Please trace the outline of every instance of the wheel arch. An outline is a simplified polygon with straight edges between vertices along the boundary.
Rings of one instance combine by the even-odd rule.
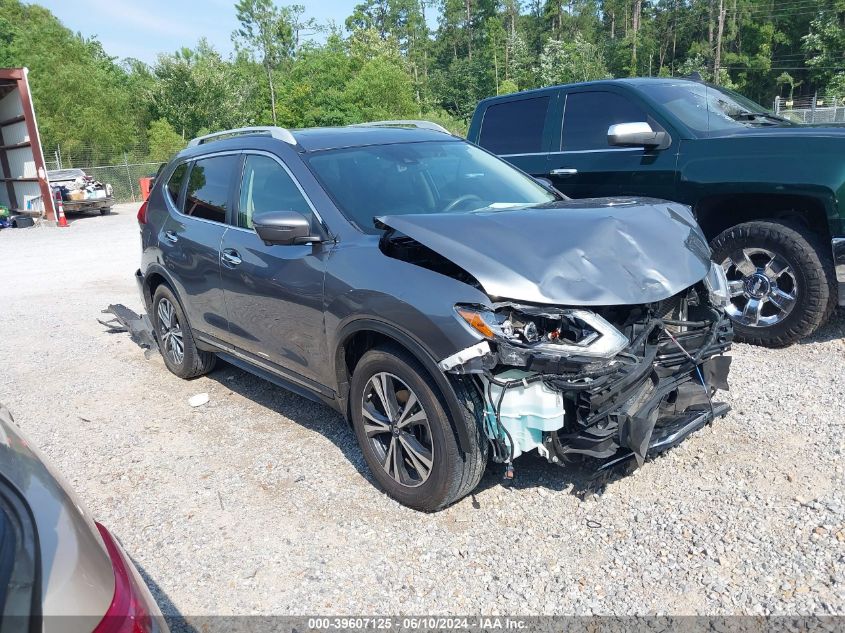
[[[348,422],[351,421],[349,394],[351,376],[358,362],[367,351],[381,344],[395,345],[412,355],[423,367],[438,387],[446,409],[449,413],[450,425],[457,438],[460,451],[465,452],[471,441],[464,426],[455,423],[463,413],[459,399],[449,378],[438,368],[436,360],[423,344],[410,335],[394,325],[374,319],[357,319],[346,326],[339,334],[334,356],[338,403]]]
[[[712,240],[724,230],[745,222],[760,220],[774,220],[801,225],[826,241],[831,237],[826,206],[823,200],[813,196],[790,194],[750,193],[739,193],[737,194],[722,194],[701,199],[694,206],[695,215],[708,240]]]

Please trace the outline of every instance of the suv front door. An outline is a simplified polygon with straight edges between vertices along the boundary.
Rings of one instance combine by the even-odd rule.
[[[549,177],[557,188],[567,195],[576,198],[635,195],[672,199],[675,193],[676,140],[666,149],[611,146],[608,141],[608,130],[611,125],[621,123],[648,122],[652,129],[663,130],[667,129],[648,114],[645,108],[626,94],[610,90],[587,89],[569,91],[564,94],[562,130],[559,151],[549,154]]]
[[[323,313],[323,286],[326,261],[331,247],[320,244],[284,245],[265,245],[253,228],[252,218],[255,213],[274,211],[296,211],[311,219],[313,226],[318,223],[315,211],[291,173],[278,158],[266,153],[244,153],[236,206],[230,217],[231,226],[221,244],[221,280],[229,318],[229,340],[247,355],[247,360],[318,391],[324,391],[325,377],[320,373],[327,365]]]

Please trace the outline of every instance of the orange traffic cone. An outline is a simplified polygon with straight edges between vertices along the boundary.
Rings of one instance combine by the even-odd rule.
[[[57,199],[56,202],[57,202],[58,224],[59,227],[68,227],[69,225],[66,219],[65,212],[64,214],[63,204],[61,199]]]

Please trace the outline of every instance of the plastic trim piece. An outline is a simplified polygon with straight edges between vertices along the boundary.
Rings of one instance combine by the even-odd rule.
[[[444,359],[438,363],[438,367],[443,371],[449,371],[455,367],[464,364],[471,359],[482,357],[487,354],[491,353],[491,349],[487,341],[482,341],[474,345],[459,351]]]

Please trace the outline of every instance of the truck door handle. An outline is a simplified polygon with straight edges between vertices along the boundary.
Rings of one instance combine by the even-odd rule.
[[[569,176],[577,174],[578,170],[575,168],[560,168],[551,170],[550,175],[557,176]]]
[[[228,267],[234,267],[239,265],[243,262],[237,251],[233,249],[224,249],[221,254],[221,259],[222,263]]]
[[[165,239],[172,243],[177,243],[179,238],[175,232],[171,231],[167,230],[169,231],[165,231],[163,235]]]

